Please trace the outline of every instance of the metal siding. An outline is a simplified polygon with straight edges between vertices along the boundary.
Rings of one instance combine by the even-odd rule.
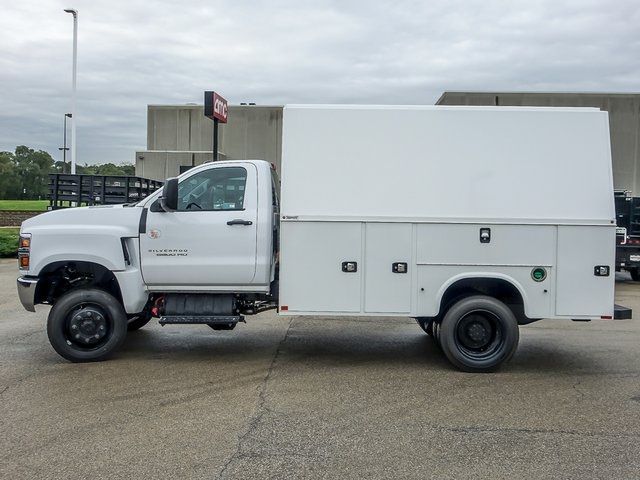
[[[212,150],[213,122],[205,117],[202,105],[149,105],[147,115],[147,151],[136,152],[136,170],[137,174],[145,170],[154,176],[148,177],[161,180],[178,174],[183,152],[193,153],[202,158],[203,152]],[[282,106],[240,106],[229,106],[229,119],[227,124],[221,124],[219,131],[219,151],[221,159],[262,159],[275,164],[280,171],[282,140]],[[146,157],[146,163],[137,161],[140,154]],[[165,162],[164,166],[157,165],[151,166],[155,162]],[[153,155],[158,152],[164,155]]]

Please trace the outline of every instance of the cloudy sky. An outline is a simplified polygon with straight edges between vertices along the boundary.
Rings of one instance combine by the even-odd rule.
[[[0,150],[12,150],[20,143],[48,151],[60,159],[63,116],[70,106],[72,19],[62,8],[79,9],[78,116],[78,163],[133,162],[135,150],[146,147],[146,104],[202,102],[203,89],[216,89],[232,103],[250,101],[262,104],[305,103],[364,103],[433,104],[444,90],[604,91],[640,92],[640,4],[639,0],[513,1],[484,0],[374,1],[285,0],[261,1],[223,0],[193,1],[157,0],[1,0],[0,27]]]

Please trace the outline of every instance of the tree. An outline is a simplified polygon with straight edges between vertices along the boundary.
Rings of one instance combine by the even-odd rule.
[[[31,199],[44,198],[48,193],[48,173],[52,170],[54,162],[51,156],[45,151],[31,149],[25,146],[17,146],[14,153],[8,152],[0,152],[0,197],[12,199]]]
[[[35,199],[47,197],[48,192],[48,174],[53,170],[54,164],[54,160],[47,152],[40,150],[36,151],[25,146],[18,146],[15,151],[14,158],[15,172],[18,176],[19,190],[18,195],[13,198]]]
[[[120,167],[123,171],[125,175],[130,176],[135,176],[135,166],[132,164],[121,164]]]
[[[56,161],[45,151],[32,149],[26,146],[17,146],[14,153],[0,151],[0,199],[30,199],[47,198],[49,191],[48,173],[68,173],[70,167],[68,161],[65,169],[62,161]],[[107,163],[96,165],[77,165],[76,170],[78,174],[95,175],[135,176],[135,167],[130,164],[119,164]]]
[[[17,184],[17,177],[15,167],[15,163],[14,154],[10,152],[0,152],[0,198],[6,199],[13,198],[18,198],[17,195],[19,191],[19,187]]]
[[[135,167],[130,164],[122,164],[118,165],[111,163],[106,163],[104,164],[100,164],[90,165],[86,164],[82,165],[77,165],[76,170],[78,174],[102,175],[121,176],[135,176]]]

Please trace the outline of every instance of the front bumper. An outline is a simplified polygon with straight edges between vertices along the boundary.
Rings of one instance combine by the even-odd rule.
[[[39,279],[35,277],[19,277],[17,280],[17,287],[19,298],[24,308],[28,311],[35,312],[35,295],[37,286]]]

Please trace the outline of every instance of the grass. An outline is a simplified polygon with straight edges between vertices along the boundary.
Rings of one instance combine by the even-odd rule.
[[[19,233],[20,229],[12,227],[6,228],[0,228],[0,257],[5,258],[15,258],[17,254]]]
[[[46,211],[49,204],[49,200],[0,200],[0,210],[11,211]]]

